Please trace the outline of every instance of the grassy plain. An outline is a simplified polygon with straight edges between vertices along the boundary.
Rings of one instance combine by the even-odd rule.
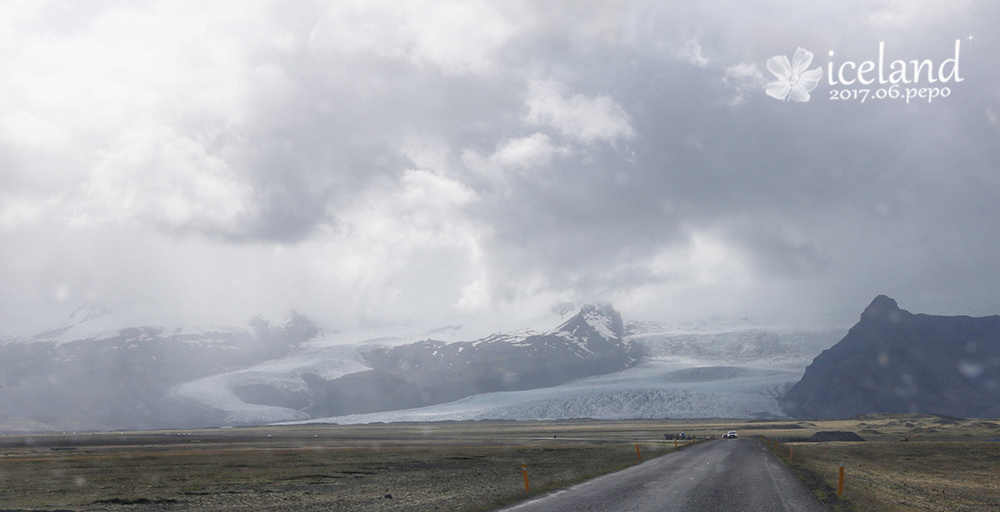
[[[800,470],[800,477],[811,482],[814,492],[836,510],[850,510],[862,512],[961,511],[975,512],[1000,511],[1000,443],[986,440],[1000,438],[1000,422],[988,420],[971,420],[914,414],[903,415],[874,415],[852,420],[803,423],[804,429],[763,432],[758,433],[779,438],[776,454]],[[868,442],[781,443],[780,438],[808,435],[818,430],[854,431]],[[835,499],[840,463],[845,464],[845,481],[843,501]]]
[[[264,427],[179,431],[25,434],[0,436],[0,510],[145,511],[209,510],[218,511],[290,511],[331,510],[384,511],[438,510],[461,511],[486,510],[637,463],[636,443],[644,459],[671,452],[675,446],[662,435],[682,431],[699,436],[716,436],[735,428],[741,436],[806,437],[817,431],[852,430],[869,440],[865,443],[779,443],[774,453],[786,461],[793,445],[798,472],[837,509],[862,511],[969,510],[1000,510],[1000,443],[984,441],[1000,435],[1000,423],[906,415],[843,421],[616,421],[462,422]],[[840,461],[848,468],[845,501],[831,499]],[[521,463],[527,463],[532,493],[524,493]]]
[[[645,459],[674,450],[673,442],[663,441],[663,422],[458,422],[347,426],[300,426],[139,432],[81,433],[0,436],[0,509],[97,511],[128,510],[298,511],[319,510],[397,511],[426,510],[485,510],[639,462],[636,445]],[[528,465],[531,493],[525,493],[520,463]]]

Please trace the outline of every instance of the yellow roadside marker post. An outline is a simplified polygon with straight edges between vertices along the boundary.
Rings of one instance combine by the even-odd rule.
[[[675,449],[678,448],[678,443],[676,438],[675,436],[674,441]]]
[[[635,444],[635,446],[638,458],[640,460],[642,459],[640,451],[639,446],[638,444]]]
[[[837,492],[838,497],[841,497],[843,495],[844,487],[844,468],[845,464],[841,463],[839,467],[838,489]]]
[[[525,491],[525,492],[529,492],[529,479],[528,474],[527,467],[526,463],[522,462],[521,465],[523,476]]]

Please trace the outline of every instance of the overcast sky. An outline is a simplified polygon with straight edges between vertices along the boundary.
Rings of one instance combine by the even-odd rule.
[[[38,332],[91,299],[115,310],[123,324],[244,325],[254,313],[278,320],[294,309],[330,329],[490,320],[511,327],[564,301],[609,301],[628,319],[743,317],[798,323],[835,318],[853,321],[876,294],[887,294],[914,312],[981,315],[1000,314],[1000,3],[985,0],[783,1],[299,1],[22,1],[0,4],[0,335]],[[947,98],[891,98],[890,83],[830,85],[827,64],[878,62],[882,41],[885,79],[892,61],[930,60],[937,83],[895,84],[899,95],[908,87],[948,88]],[[769,58],[794,55],[800,46],[815,57],[797,70],[823,69],[808,101],[780,101],[764,89],[784,78],[788,100],[808,87],[768,69]],[[830,100],[845,89],[851,100]],[[845,79],[859,78],[848,64]]]

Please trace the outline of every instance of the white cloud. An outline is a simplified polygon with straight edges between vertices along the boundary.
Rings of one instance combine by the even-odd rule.
[[[237,234],[254,213],[255,188],[242,180],[221,155],[208,151],[200,142],[178,134],[166,127],[154,126],[125,133],[105,154],[92,173],[81,202],[73,207],[78,222],[88,223],[110,220],[122,223],[137,222],[173,231],[193,231],[217,234]]]
[[[524,169],[543,167],[549,164],[555,155],[569,153],[567,149],[554,146],[546,134],[536,133],[528,137],[513,139],[509,139],[499,146],[491,158],[498,163],[505,166]]]
[[[66,141],[65,134],[54,124],[44,119],[40,119],[33,114],[23,110],[14,110],[0,119],[0,140],[16,146],[25,146],[34,148],[43,147],[50,149],[62,146]]]
[[[870,2],[865,2],[860,17],[865,21],[879,28],[913,29],[915,27],[937,22],[959,13],[969,11],[969,0],[877,0]]]
[[[673,56],[678,59],[683,60],[695,66],[703,68],[707,66],[710,61],[702,55],[702,46],[695,40],[687,40],[683,46],[679,47],[673,47],[672,52]]]
[[[651,314],[670,305],[705,311],[724,300],[760,303],[759,292],[776,277],[825,306],[903,282],[917,291],[993,303],[997,237],[984,236],[997,222],[989,140],[974,122],[999,124],[1000,110],[983,102],[973,83],[996,83],[996,52],[987,47],[995,6],[983,1],[849,2],[792,9],[794,2],[693,2],[384,0],[315,2],[155,0],[144,2],[0,2],[0,285],[0,321],[8,326],[59,308],[52,291],[65,288],[66,307],[81,298],[108,298],[183,318],[214,313],[241,322],[254,313],[279,315],[291,307],[325,320],[399,319],[501,308],[547,310],[549,300],[608,299],[652,294],[644,303]],[[904,109],[901,103],[826,104],[794,116],[765,101],[739,109],[720,108],[719,100],[737,103],[761,92],[766,58],[802,46],[861,62],[883,37],[900,58],[946,58],[949,40],[977,32],[982,43],[963,41],[963,76],[971,77],[946,100]],[[735,217],[811,235],[805,240],[719,229]],[[771,292],[794,315],[801,301]],[[686,237],[681,227],[692,223],[707,231]],[[954,252],[957,237],[978,247]],[[870,104],[880,115],[861,116]]]
[[[436,247],[467,249],[470,241],[475,238],[475,226],[462,211],[479,198],[473,190],[457,181],[427,170],[409,169],[396,181],[378,184],[332,212],[338,222],[333,233],[341,248],[336,251],[353,270],[347,274],[359,279],[408,268],[407,254],[416,249]]]
[[[551,125],[563,135],[588,144],[599,141],[610,143],[635,137],[635,132],[630,123],[629,115],[622,106],[606,95],[589,97],[583,94],[573,94],[562,84],[554,80],[534,81],[530,86],[527,104],[529,111],[525,119],[530,123]]]
[[[474,313],[483,311],[492,305],[492,289],[487,278],[483,277],[475,280],[465,286],[461,290],[460,296],[455,305],[456,310],[465,313]]]
[[[673,284],[688,288],[696,288],[701,286],[726,285],[743,285],[751,274],[739,250],[727,244],[725,240],[706,232],[692,232],[686,245],[667,248],[659,252],[650,264],[654,274],[670,279]]]
[[[514,28],[507,19],[488,2],[448,0],[444,1],[422,0],[389,1],[388,0],[366,2],[329,2],[323,22],[314,29],[311,36],[313,46],[341,53],[371,52],[383,58],[408,60],[418,65],[427,64],[438,66],[447,73],[487,73],[493,70],[497,53],[514,33]]]
[[[401,152],[411,161],[416,168],[430,170],[442,175],[447,174],[450,169],[450,150],[444,143],[437,141],[422,140],[418,137],[412,136],[402,144]]]
[[[587,44],[597,43],[615,44],[620,40],[623,22],[630,4],[627,0],[547,0],[530,2],[500,2],[501,8],[517,26],[521,32],[537,33],[560,37],[575,41],[583,41]]]
[[[536,133],[527,137],[507,139],[499,144],[493,154],[484,158],[471,149],[466,149],[462,154],[462,160],[467,169],[485,178],[506,193],[510,192],[507,183],[507,177],[509,173],[516,173],[537,178],[542,177],[538,172],[549,167],[556,156],[566,156],[572,154],[571,149],[555,146],[547,135],[540,133]]]
[[[26,197],[13,197],[5,201],[0,198],[0,232],[13,230],[26,226],[31,226],[52,215],[58,208],[58,197],[40,197],[28,196]]]
[[[335,212],[338,223],[335,229],[316,240],[317,258],[312,264],[316,275],[325,276],[348,294],[364,317],[374,320],[406,318],[412,320],[435,311],[439,314],[456,306],[463,288],[481,277],[477,272],[479,244],[484,229],[463,211],[478,199],[474,191],[461,183],[427,170],[409,169],[397,181],[376,186]]]
[[[279,69],[272,65],[252,62],[268,36],[268,23],[262,2],[242,2],[239,9],[229,9],[227,4],[177,1],[119,7],[108,4],[22,2],[0,8],[0,37],[5,43],[0,50],[4,65],[0,67],[0,141],[15,149],[18,165],[6,165],[5,178],[19,183],[31,193],[60,193],[89,180],[102,156],[116,151],[137,127],[159,125],[183,138],[200,131],[232,131],[248,119],[256,101],[274,102],[290,90]],[[24,4],[38,4],[38,8],[29,12]]]
[[[722,80],[724,84],[734,90],[735,94],[731,100],[731,104],[735,105],[743,102],[748,94],[763,92],[762,91],[767,82],[763,75],[757,68],[756,64],[750,63],[741,63],[725,69],[724,76]]]

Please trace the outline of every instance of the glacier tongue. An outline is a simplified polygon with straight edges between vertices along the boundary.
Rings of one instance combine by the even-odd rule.
[[[583,418],[605,419],[670,418],[747,418],[784,417],[776,399],[801,377],[802,371],[795,369],[739,367],[701,367],[699,378],[691,379],[684,374],[688,364],[665,361],[652,361],[621,372],[583,379],[555,387],[523,391],[487,393],[444,404],[414,409],[342,416],[312,420],[307,422],[349,424],[354,423],[499,419],[508,420],[533,420]]]
[[[329,379],[370,369],[365,363],[358,348],[354,346],[332,346],[328,347],[311,347],[282,359],[269,361],[246,369],[215,375],[180,385],[172,390],[172,397],[189,400],[225,412],[225,422],[230,425],[269,423],[308,419],[310,414],[294,408],[249,403],[240,398],[234,390],[240,386],[263,385],[291,393],[307,393],[308,387],[301,375],[310,374]]]

